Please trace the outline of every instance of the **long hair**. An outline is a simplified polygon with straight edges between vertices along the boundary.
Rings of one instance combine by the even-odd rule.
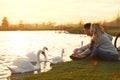
[[[99,41],[99,37],[103,34],[104,34],[104,29],[103,31],[102,25],[101,27],[98,23],[94,23],[93,25],[92,23],[90,30],[92,35],[91,39],[90,48],[91,50],[93,46],[96,41]]]
[[[100,36],[104,33],[104,31],[103,27],[98,24],[99,23],[95,23],[93,24],[92,24],[91,28],[93,32],[92,38],[94,41],[98,40]]]

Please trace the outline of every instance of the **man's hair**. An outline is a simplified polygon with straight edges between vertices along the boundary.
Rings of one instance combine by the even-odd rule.
[[[85,30],[86,29],[90,29],[91,23],[87,23],[85,24],[84,25]]]

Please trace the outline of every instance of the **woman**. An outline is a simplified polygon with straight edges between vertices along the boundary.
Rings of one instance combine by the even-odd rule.
[[[106,34],[103,29],[99,24],[95,23],[91,25],[90,30],[91,38],[91,42],[88,47],[88,51],[90,52],[90,57],[94,59],[96,58],[99,59],[110,61],[118,61],[119,60],[118,51],[117,50],[112,43],[110,36],[106,35]],[[82,58],[86,57],[86,54],[82,52],[79,54],[74,55],[74,57],[82,59]]]
[[[118,61],[119,60],[118,51],[117,50],[112,43],[112,41],[108,38],[110,37],[106,36],[104,31],[103,30],[103,29],[99,24],[95,23],[94,25],[93,23],[90,29],[90,33],[92,34],[91,40],[91,44],[90,47],[91,53],[90,57],[96,57],[98,60],[98,58],[103,60],[114,61]]]

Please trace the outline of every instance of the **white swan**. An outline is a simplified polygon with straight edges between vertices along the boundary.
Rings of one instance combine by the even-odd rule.
[[[29,61],[33,63],[37,62],[36,61],[37,56],[35,55],[37,55],[35,51],[31,51],[33,52],[27,53],[27,55],[26,55]],[[46,49],[48,52],[48,48],[47,47],[43,47],[43,54],[46,60],[47,58],[45,52]]]
[[[40,57],[39,58],[41,52],[42,54],[45,53],[41,50],[39,50],[37,54],[37,59],[36,60],[37,62],[35,66],[30,63],[29,60],[24,58],[25,59],[21,58],[16,58],[18,59],[14,60],[12,65],[14,66],[12,67],[13,66],[9,67],[8,65],[8,69],[12,72],[10,73],[22,73],[29,72],[37,70],[40,70],[41,69],[40,60],[39,61]]]
[[[63,58],[64,49],[62,49],[61,52],[61,56],[57,56],[49,60],[52,60],[50,61],[51,65],[54,64],[56,64],[64,61]]]

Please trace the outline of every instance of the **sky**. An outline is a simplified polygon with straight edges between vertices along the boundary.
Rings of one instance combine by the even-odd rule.
[[[120,12],[120,0],[0,0],[0,18],[2,22],[3,17],[7,17],[9,23],[17,24],[21,19],[23,22],[30,23],[36,23],[52,21],[58,23],[67,23],[71,22],[76,23],[80,22],[81,20],[85,22],[95,22],[103,20],[110,21]]]

